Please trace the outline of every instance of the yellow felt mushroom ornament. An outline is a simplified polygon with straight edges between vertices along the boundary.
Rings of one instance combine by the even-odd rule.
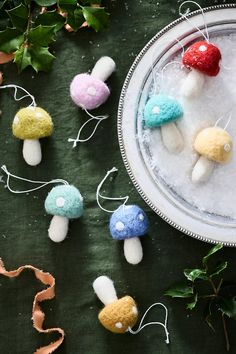
[[[41,162],[42,158],[41,146],[39,140],[39,139],[50,136],[53,131],[53,124],[51,116],[43,109],[36,106],[35,98],[27,91],[23,88],[19,86],[10,84],[11,85],[0,86],[1,89],[8,88],[15,88],[14,98],[17,102],[27,97],[30,97],[32,101],[29,106],[21,109],[17,112],[14,118],[12,125],[12,132],[14,136],[24,141],[23,144],[23,157],[27,164],[31,166],[36,166]],[[16,97],[18,89],[22,90],[26,94],[19,98]]]
[[[232,154],[233,147],[233,143],[232,139],[230,135],[226,130],[216,126],[206,128],[199,132],[194,142],[194,149],[200,156],[193,169],[192,174],[192,182],[197,183],[206,182],[209,178],[214,169],[215,163],[223,164],[229,162],[231,158]]]
[[[169,344],[169,333],[167,329],[167,325],[168,311],[166,307],[161,303],[155,303],[150,306],[144,314],[139,326],[137,330],[132,330],[132,328],[136,323],[138,319],[138,312],[137,305],[134,299],[130,296],[125,296],[119,299],[118,299],[114,285],[112,280],[106,276],[99,276],[93,283],[93,288],[96,294],[100,300],[104,303],[105,307],[99,312],[98,318],[101,324],[108,330],[114,333],[124,334],[124,333],[128,332],[132,334],[137,334],[144,328],[150,325],[159,325],[163,327],[165,331],[166,335],[166,343]],[[165,319],[164,323],[160,322],[152,322],[142,325],[146,315],[153,306],[162,306],[165,310]]]

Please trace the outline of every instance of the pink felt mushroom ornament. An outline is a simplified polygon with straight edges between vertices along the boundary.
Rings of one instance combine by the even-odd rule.
[[[87,113],[91,118],[83,124],[79,131],[76,139],[68,139],[69,142],[73,142],[73,147],[77,147],[76,146],[78,142],[84,142],[89,140],[94,134],[98,126],[102,120],[107,118],[109,116],[94,116],[90,113],[88,111],[98,108],[101,105],[107,100],[110,94],[110,90],[105,82],[108,78],[114,71],[116,67],[116,65],[112,58],[105,56],[99,59],[92,70],[91,74],[85,73],[79,74],[74,77],[71,83],[70,88],[70,94],[72,99],[75,104],[87,112]],[[89,137],[85,139],[80,139],[80,135],[82,130],[91,120],[98,120],[93,131]]]

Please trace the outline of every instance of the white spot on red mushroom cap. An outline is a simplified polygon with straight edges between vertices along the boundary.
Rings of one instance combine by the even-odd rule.
[[[207,50],[207,46],[203,45],[202,45],[200,46],[199,47],[199,51],[203,52]]]

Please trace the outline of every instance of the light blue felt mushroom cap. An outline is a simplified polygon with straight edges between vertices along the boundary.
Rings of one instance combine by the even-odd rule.
[[[53,188],[49,193],[45,201],[45,209],[48,214],[55,215],[63,216],[71,219],[80,217],[83,213],[83,198],[77,188],[71,185],[61,185]]]
[[[139,206],[135,205],[121,205],[118,209],[114,211],[110,219],[110,225],[109,223],[110,232],[113,238],[119,240],[129,239],[130,238],[143,236],[147,233],[149,226],[149,222],[147,216],[143,210]]]
[[[153,95],[147,102],[144,109],[144,123],[147,127],[152,128],[164,125],[176,120],[183,116],[183,109],[178,101],[165,95]]]

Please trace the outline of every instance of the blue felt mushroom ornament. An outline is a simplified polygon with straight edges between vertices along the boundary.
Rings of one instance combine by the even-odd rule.
[[[163,143],[170,153],[178,153],[182,151],[184,144],[182,135],[175,122],[183,116],[183,109],[178,101],[166,95],[160,94],[156,95],[153,95],[147,102],[144,109],[144,122],[145,126],[152,129],[160,127],[162,136]]]
[[[149,222],[147,216],[143,210],[139,206],[135,205],[121,205],[118,209],[114,211],[111,217],[109,226],[112,237],[116,240],[124,240],[124,254],[127,262],[134,265],[140,263],[143,257],[143,252],[141,243],[139,237],[144,236],[148,231],[149,226]]]
[[[48,214],[54,215],[51,221],[48,231],[50,239],[55,242],[59,242],[63,241],[66,237],[68,231],[69,219],[75,219],[80,217],[83,213],[83,199],[78,189],[71,185],[61,185],[53,188],[48,195],[45,201],[45,209]]]

